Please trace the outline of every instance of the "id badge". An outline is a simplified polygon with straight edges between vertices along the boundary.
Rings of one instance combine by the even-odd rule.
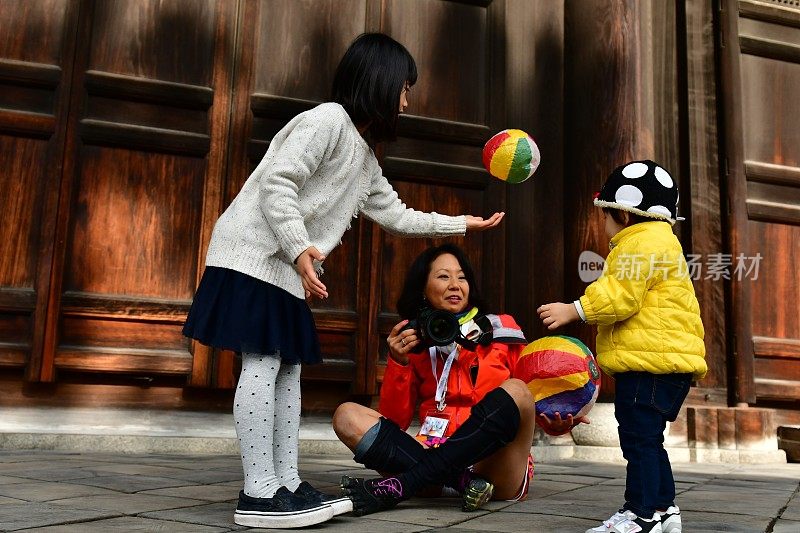
[[[450,421],[450,416],[446,413],[436,411],[432,411],[427,414],[419,431],[418,436],[429,438],[430,437],[443,437],[445,434]]]

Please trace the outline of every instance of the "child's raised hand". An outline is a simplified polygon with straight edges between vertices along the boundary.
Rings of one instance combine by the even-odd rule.
[[[466,215],[466,227],[467,231],[481,231],[498,226],[505,214],[504,212],[497,212],[487,219],[470,215]]]
[[[307,295],[314,296],[323,299],[328,297],[326,286],[320,281],[314,266],[314,261],[323,261],[325,257],[316,247],[311,246],[299,255],[295,261],[297,270],[301,277],[302,285],[305,290]]]
[[[580,318],[574,304],[567,304],[558,302],[543,305],[538,308],[537,312],[548,330],[553,330],[577,320]]]

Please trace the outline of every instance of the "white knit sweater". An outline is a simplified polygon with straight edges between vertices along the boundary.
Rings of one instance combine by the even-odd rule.
[[[295,117],[273,138],[263,159],[247,180],[240,192],[215,224],[205,265],[232,269],[280,287],[299,298],[304,298],[304,290],[293,262],[307,247],[314,246],[326,256],[339,244],[352,219],[360,212],[391,233],[399,235],[438,237],[466,233],[465,216],[455,217],[417,211],[407,208],[384,176],[373,153],[341,105],[334,103],[324,103]]]

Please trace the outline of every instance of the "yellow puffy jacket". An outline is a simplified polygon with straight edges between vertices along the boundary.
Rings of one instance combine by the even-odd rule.
[[[623,229],[612,238],[604,271],[600,278],[588,286],[580,301],[587,322],[598,325],[597,345],[598,363],[608,374],[630,371],[641,371],[655,374],[692,373],[697,380],[708,372],[705,360],[704,332],[698,304],[680,243],[667,222],[654,221],[636,224]]]

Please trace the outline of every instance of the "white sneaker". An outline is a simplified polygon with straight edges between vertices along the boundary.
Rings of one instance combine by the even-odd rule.
[[[587,530],[585,533],[606,533],[612,530],[613,527],[618,523],[633,518],[637,518],[635,514],[627,510],[621,509],[598,526]]]
[[[633,517],[629,516],[624,520],[619,522],[612,527],[608,533],[663,533],[660,516],[657,512],[649,519],[645,519],[632,513]]]
[[[682,526],[680,509],[676,506],[671,506],[664,512],[656,512],[660,517],[663,533],[682,533]]]

